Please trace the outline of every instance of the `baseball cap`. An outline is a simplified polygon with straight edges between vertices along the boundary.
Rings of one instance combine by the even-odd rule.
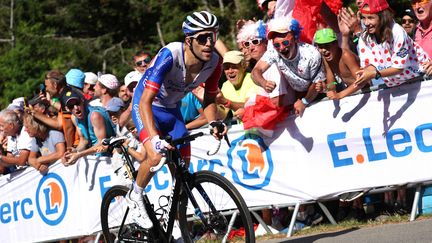
[[[223,59],[223,63],[230,63],[237,64],[241,63],[244,59],[244,54],[242,52],[238,51],[229,51],[225,53]]]
[[[120,84],[118,80],[114,75],[110,74],[104,74],[100,76],[99,75],[98,81],[102,83],[103,85],[109,89],[115,90],[115,89],[119,88]]]
[[[81,96],[78,92],[71,90],[69,91],[67,91],[61,98],[61,103],[65,106],[67,107],[73,101],[77,101],[81,102],[82,101],[82,97]]]
[[[50,103],[47,99],[40,98],[42,97],[39,95],[35,95],[33,98],[28,101],[28,104],[33,106],[37,104],[44,105],[46,107],[47,107],[51,104]]]
[[[137,71],[131,71],[126,75],[124,79],[125,85],[127,87],[129,87],[130,84],[134,82],[139,82],[143,75],[143,74]]]
[[[65,74],[67,84],[75,87],[81,89],[83,88],[84,84],[85,75],[81,70],[77,69],[71,69]]]
[[[283,17],[279,18],[276,18],[271,20],[268,24],[268,28],[267,39],[273,39],[274,35],[278,33],[287,33],[291,31],[293,32],[296,39],[299,37],[301,29],[302,29],[298,21],[290,17]]]
[[[314,38],[314,42],[317,44],[325,44],[330,43],[337,40],[337,37],[333,29],[329,28],[324,28],[316,31]]]
[[[84,72],[85,76],[84,83],[90,84],[91,85],[95,85],[98,79],[97,75],[95,73],[91,72]]]
[[[109,112],[117,112],[124,107],[125,104],[124,103],[121,99],[117,97],[113,97],[113,98],[109,100],[107,104],[106,109]]]
[[[387,1],[385,0],[364,0],[364,1],[360,8],[360,12],[366,14],[375,14],[390,8],[390,7]],[[364,8],[366,5],[370,8],[369,9],[368,11],[364,10]]]

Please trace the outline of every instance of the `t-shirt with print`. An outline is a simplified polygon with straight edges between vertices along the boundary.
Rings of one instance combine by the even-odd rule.
[[[36,139],[34,139],[33,145],[31,149],[32,152],[40,152],[41,156],[45,156],[50,154],[56,152],[56,145],[59,143],[65,143],[65,139],[63,133],[60,132],[55,130],[50,130],[48,134],[48,136],[45,141],[40,141],[38,145],[38,143]]]
[[[299,92],[306,92],[311,84],[326,79],[321,55],[317,49],[312,45],[300,42],[298,44],[297,55],[292,59],[288,59],[283,57],[273,48],[266,51],[266,52],[261,59],[270,65],[276,63],[279,70],[293,89]]]
[[[363,36],[359,39],[358,50],[359,50],[360,66],[365,67],[371,65],[375,66],[379,70],[387,69],[391,67],[404,70],[403,72],[397,75],[382,78],[385,84],[390,87],[400,85],[408,80],[422,75],[423,69],[421,64],[429,60],[429,57],[423,49],[409,37],[405,30],[399,25],[399,24],[394,23],[392,27],[393,39],[390,43],[388,41],[378,44],[374,36]]]
[[[247,73],[244,78],[242,84],[240,88],[236,90],[232,83],[229,81],[225,81],[222,86],[221,91],[224,97],[229,100],[235,102],[246,102],[247,98],[249,98],[252,94],[256,94],[258,91],[258,87],[253,81],[251,77],[250,73]]]

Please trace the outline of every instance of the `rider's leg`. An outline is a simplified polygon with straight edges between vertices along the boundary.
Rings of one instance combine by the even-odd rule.
[[[149,218],[145,208],[142,195],[145,188],[155,173],[150,172],[150,168],[158,164],[161,158],[161,155],[155,152],[153,148],[150,140],[144,141],[144,148],[147,152],[148,158],[147,160],[142,162],[138,170],[138,174],[135,182],[131,190],[128,194],[127,198],[129,206],[132,210],[132,217],[135,222],[140,226],[144,228],[150,228],[154,225]]]

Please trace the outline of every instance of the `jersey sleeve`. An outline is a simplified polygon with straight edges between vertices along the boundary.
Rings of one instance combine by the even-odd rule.
[[[147,89],[151,90],[156,93],[158,93],[161,86],[166,75],[172,67],[173,63],[173,56],[171,52],[168,48],[163,48],[158,54],[153,64],[146,72],[146,76],[144,79],[145,85],[145,89]]]
[[[212,73],[205,83],[205,95],[214,96],[216,96],[218,92],[218,83],[220,78],[222,74],[222,59],[219,55],[218,57],[219,59],[217,65]]]

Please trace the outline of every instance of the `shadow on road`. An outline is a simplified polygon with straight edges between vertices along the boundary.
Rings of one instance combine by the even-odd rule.
[[[299,238],[286,240],[287,241],[280,241],[280,243],[309,243],[314,242],[319,239],[335,237],[341,235],[352,232],[359,229],[358,227],[354,227],[352,228],[335,232],[326,233],[322,233],[314,235],[302,237],[300,235]]]

